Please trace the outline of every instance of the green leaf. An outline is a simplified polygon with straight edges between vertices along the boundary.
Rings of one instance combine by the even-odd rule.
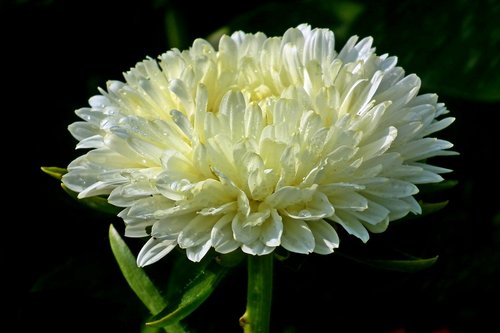
[[[178,322],[196,310],[212,293],[228,272],[230,268],[219,264],[218,259],[211,256],[199,263],[187,263],[185,256],[181,256],[174,266],[169,281],[169,287],[167,293],[168,306],[159,314],[153,317],[153,319],[145,324],[149,326],[159,327],[174,324]]]
[[[409,214],[402,218],[398,220],[391,222],[397,224],[412,220],[419,219],[421,218],[437,212],[441,210],[447,206],[449,202],[450,201],[446,200],[441,202],[425,202],[421,200],[419,201],[422,211],[422,213],[417,215],[418,214]]]
[[[167,302],[142,268],[137,265],[135,257],[114,227],[110,224],[109,233],[109,238],[112,251],[121,271],[127,282],[136,295],[153,315],[161,312],[166,307]],[[176,322],[168,325],[163,325],[166,332],[171,333],[186,333],[188,332],[180,322]],[[142,332],[153,332],[147,329]]]
[[[106,198],[98,196],[80,199],[78,197],[78,193],[71,190],[61,183],[61,186],[65,192],[80,203],[92,209],[109,215],[115,216],[123,209],[109,204]]]
[[[61,180],[63,175],[67,173],[67,171],[65,168],[55,167],[41,167],[41,170],[45,173],[49,175],[58,180]]]
[[[437,260],[438,256],[430,258],[415,259],[399,260],[369,260],[365,259],[364,263],[374,267],[379,268],[396,271],[405,272],[410,272],[408,273],[416,272],[430,268]]]
[[[152,314],[156,314],[162,311],[166,307],[166,302],[159,291],[142,268],[138,267],[135,257],[111,223],[109,230],[109,238],[112,251],[123,275],[131,288]]]
[[[343,253],[336,252],[341,256],[362,264],[377,268],[401,272],[412,273],[424,270],[429,268],[438,260],[438,256],[427,258],[394,259],[371,259],[355,257],[350,256]]]
[[[420,193],[429,193],[447,190],[452,188],[456,186],[458,184],[458,180],[445,180],[438,183],[424,184],[419,186]]]
[[[420,205],[422,209],[422,214],[419,216],[425,216],[436,212],[441,210],[445,207],[446,207],[449,202],[447,199],[446,201],[438,202],[435,203],[421,202]]]

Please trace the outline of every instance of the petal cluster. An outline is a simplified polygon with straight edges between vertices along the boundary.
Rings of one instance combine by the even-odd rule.
[[[109,81],[106,88],[89,100],[90,106],[75,111],[82,120],[71,124],[69,130],[87,152],[72,162],[62,180],[66,186],[79,193],[80,198],[102,195],[112,204],[124,208],[119,215],[125,222],[127,237],[149,237],[138,256],[138,264],[142,266],[155,262],[177,247],[183,248],[191,261],[200,261],[211,247],[221,254],[239,249],[251,255],[265,255],[280,246],[292,252],[330,254],[339,246],[338,227],[366,242],[370,233],[384,232],[389,222],[422,211],[414,196],[418,191],[417,185],[442,181],[440,174],[451,170],[428,164],[426,159],[440,155],[450,155],[452,143],[432,136],[453,122],[453,118],[441,116],[449,112],[434,94],[418,95],[421,80],[415,75],[406,75],[393,56],[375,54],[371,38],[351,37],[338,53],[333,32],[327,29],[314,29],[305,23],[276,37],[238,32],[221,38],[217,49],[203,39],[197,39],[187,51],[173,49],[154,59],[145,59],[124,75],[125,82]]]

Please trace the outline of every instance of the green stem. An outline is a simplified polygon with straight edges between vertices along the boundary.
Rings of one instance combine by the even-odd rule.
[[[270,316],[272,297],[273,269],[273,254],[268,255],[258,256],[248,255],[248,282],[246,311],[240,319],[240,325],[242,326],[244,333],[269,333]]]

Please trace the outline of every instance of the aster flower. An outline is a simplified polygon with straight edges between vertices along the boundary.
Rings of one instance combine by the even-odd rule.
[[[262,33],[250,34],[239,32],[221,38],[217,50],[203,39],[197,39],[187,51],[173,49],[161,55],[157,60],[148,58],[124,74],[125,82],[109,81],[106,88],[89,100],[90,106],[75,111],[84,120],[70,125],[69,130],[79,142],[76,148],[91,149],[69,165],[62,182],[81,197],[105,196],[112,205],[124,208],[119,214],[126,224],[126,237],[150,237],[136,258],[141,267],[155,262],[179,246],[191,261],[200,261],[211,248],[220,253],[229,253],[238,249],[252,255],[266,255],[280,246],[291,252],[329,254],[339,246],[338,227],[366,242],[371,234],[385,231],[391,221],[399,219],[410,213],[419,214],[422,210],[414,197],[418,192],[417,185],[442,181],[440,174],[450,170],[426,163],[428,158],[451,154],[452,143],[432,136],[453,122],[451,117],[439,118],[448,112],[435,94],[418,95],[421,80],[414,74],[406,75],[393,56],[377,55],[369,37],[360,40],[354,35],[337,53],[333,31],[326,29],[314,29],[304,24],[286,31],[282,37],[268,37]]]

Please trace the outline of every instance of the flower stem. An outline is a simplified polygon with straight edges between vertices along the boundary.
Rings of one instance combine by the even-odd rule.
[[[246,311],[240,319],[240,325],[242,326],[244,333],[269,333],[270,316],[272,297],[273,269],[273,254],[268,255],[258,256],[248,255],[248,282]]]

